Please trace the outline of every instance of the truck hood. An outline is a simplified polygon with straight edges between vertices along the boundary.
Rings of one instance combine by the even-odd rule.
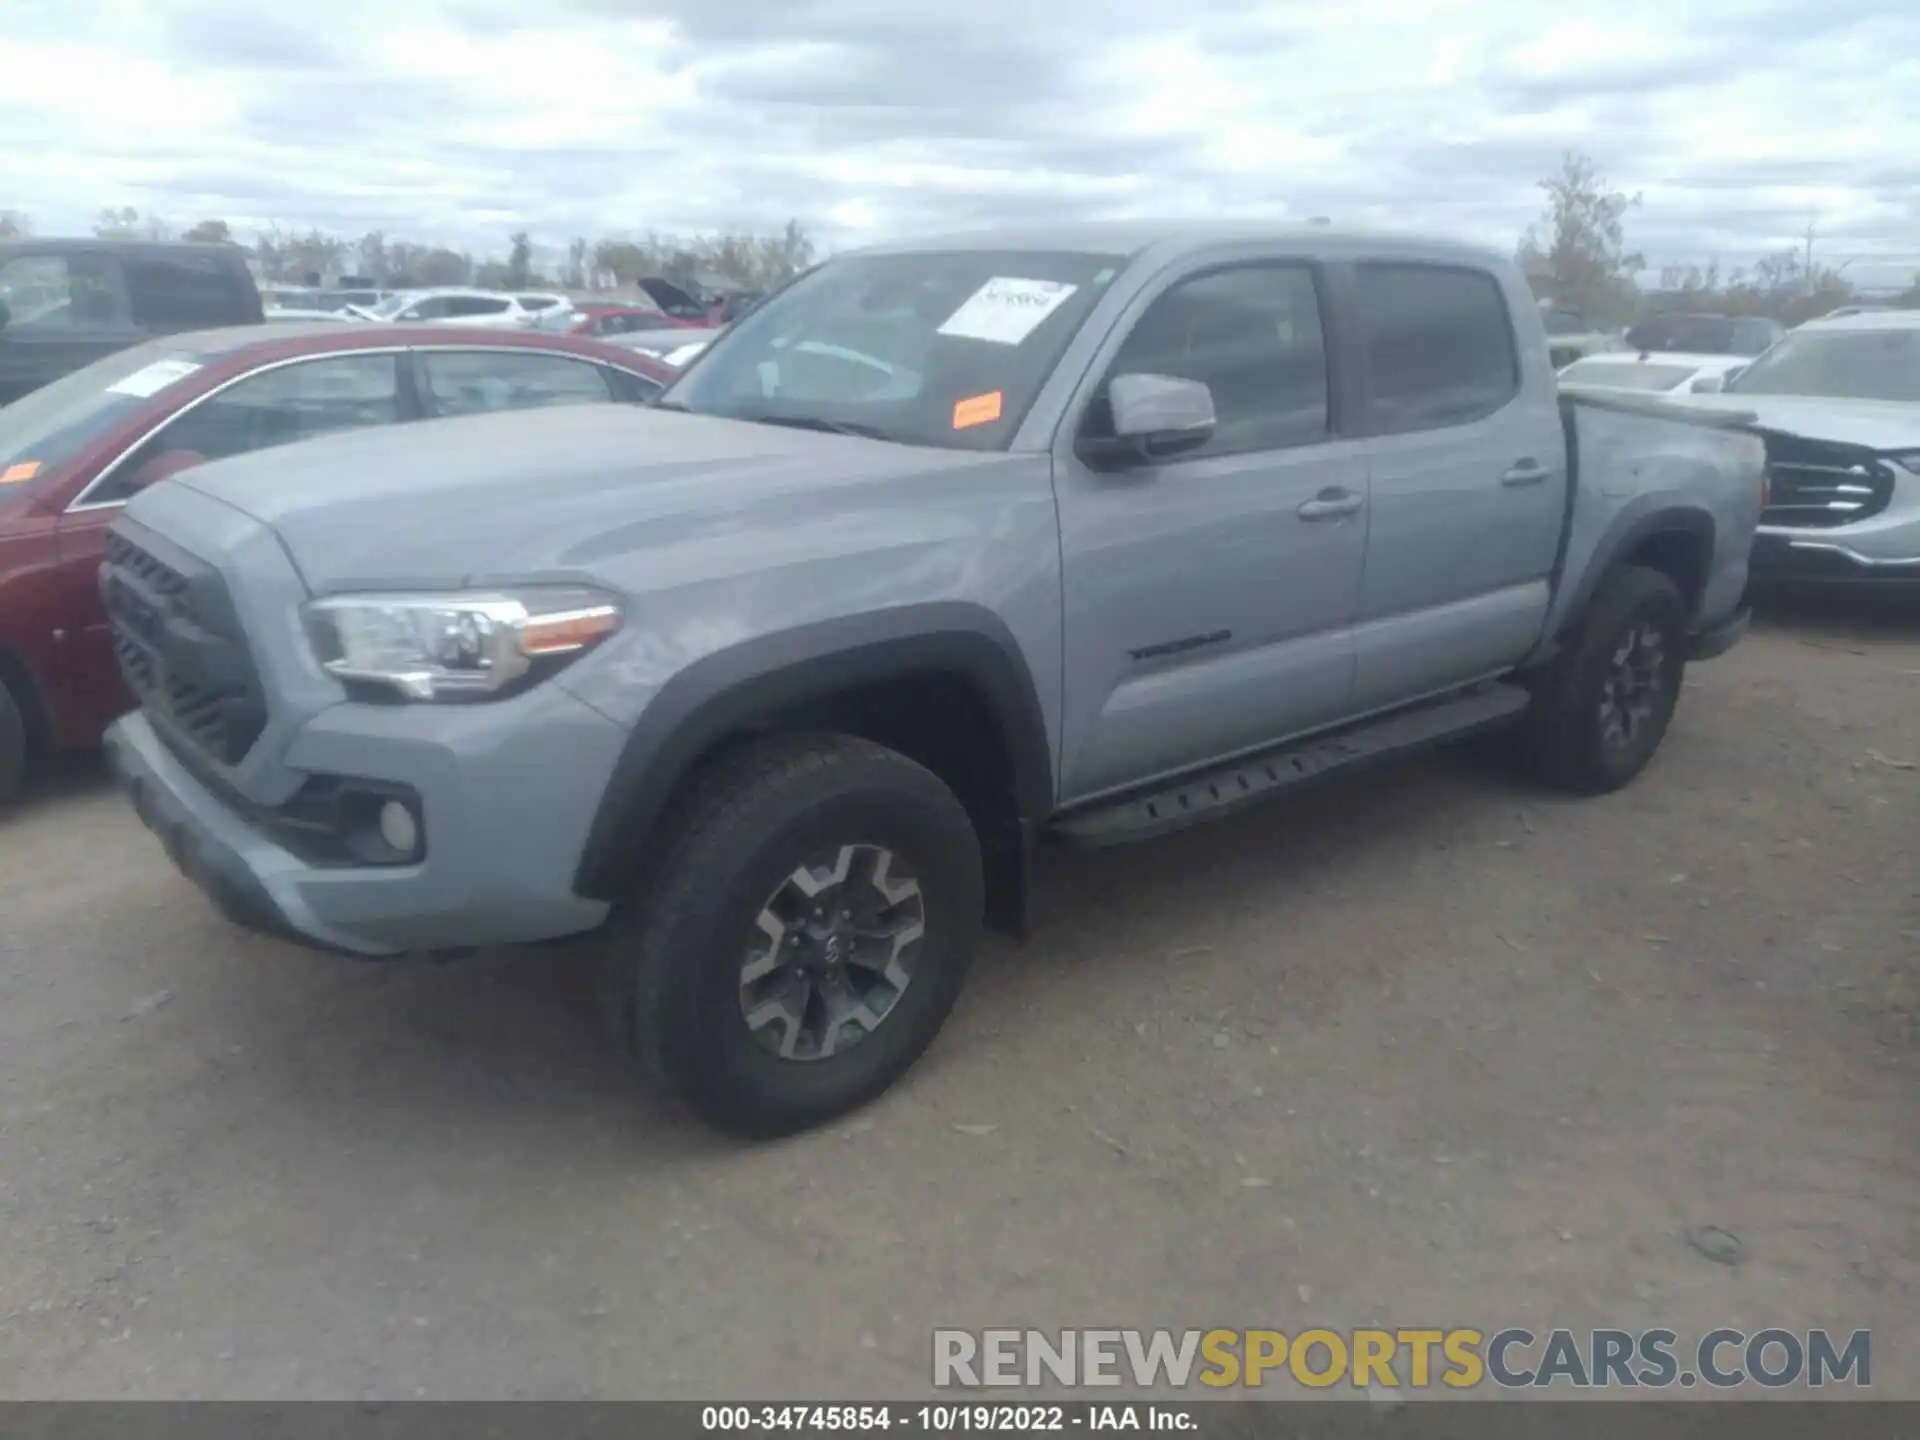
[[[1743,411],[1755,416],[1758,429],[1806,438],[1861,446],[1880,452],[1920,449],[1920,403],[1839,399],[1801,396],[1733,393],[1675,396],[1689,404],[1717,410]]]
[[[274,529],[313,593],[589,579],[606,556],[744,528],[749,510],[761,525],[806,526],[826,511],[844,514],[845,504],[823,505],[823,492],[869,487],[877,509],[893,486],[914,493],[920,480],[1007,460],[1006,455],[916,446],[624,405],[566,407],[421,422],[346,433],[197,466],[155,486],[185,485]]]

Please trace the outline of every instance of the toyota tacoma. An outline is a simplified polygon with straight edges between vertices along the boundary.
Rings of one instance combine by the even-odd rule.
[[[137,809],[185,872],[241,923],[365,958],[599,934],[618,1031],[650,1070],[712,1123],[748,1135],[788,1134],[880,1093],[923,1053],[948,1015],[983,927],[1021,930],[1034,845],[1143,840],[1426,745],[1489,730],[1544,778],[1586,794],[1618,789],[1648,765],[1675,711],[1685,665],[1735,643],[1762,487],[1763,446],[1746,418],[1649,397],[1561,394],[1537,306],[1510,260],[1454,243],[1278,227],[1106,225],[973,235],[849,253],[806,273],[719,337],[650,408],[545,409],[336,436],[183,471],[138,494],[115,526],[100,578],[124,670],[143,707],[112,727],[110,752]]]

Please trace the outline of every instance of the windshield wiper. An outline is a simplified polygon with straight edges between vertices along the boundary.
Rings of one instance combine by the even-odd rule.
[[[756,423],[770,424],[887,441],[894,438],[876,427],[855,422],[838,421],[818,416],[780,413],[746,414],[740,418]]]

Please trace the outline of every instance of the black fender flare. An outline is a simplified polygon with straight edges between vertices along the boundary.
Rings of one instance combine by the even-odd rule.
[[[677,784],[715,741],[750,727],[760,717],[870,683],[936,673],[959,674],[975,687],[996,718],[1012,764],[1023,843],[1052,809],[1054,780],[1049,742],[1037,688],[1017,641],[1001,619],[980,605],[951,601],[905,606],[805,625],[760,636],[702,657],[672,677],[646,705],[625,743],[591,827],[576,873],[575,888],[581,895],[617,901],[632,882],[631,864],[640,856]]]
[[[1716,527],[1712,515],[1703,509],[1687,506],[1667,506],[1618,523],[1600,540],[1563,616],[1561,634],[1582,621],[1600,584],[1619,567],[1622,560],[1645,541],[1659,534],[1679,533],[1700,539],[1706,546],[1709,564],[1716,544]]]

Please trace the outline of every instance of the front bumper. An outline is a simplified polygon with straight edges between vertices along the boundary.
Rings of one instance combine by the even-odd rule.
[[[1784,581],[1853,584],[1863,583],[1878,584],[1920,582],[1920,526],[1915,526],[1908,545],[1891,547],[1881,544],[1869,551],[1838,536],[1808,532],[1764,531],[1756,536],[1751,558],[1751,575],[1755,582]]]
[[[419,795],[426,849],[420,862],[398,865],[318,864],[289,849],[258,818],[242,813],[193,774],[140,712],[117,720],[105,738],[111,763],[138,812],[177,864],[229,918],[244,926],[325,949],[365,957],[547,940],[594,929],[605,920],[609,905],[573,893],[574,870],[626,732],[556,686],[497,704],[450,707],[340,705],[313,718],[295,737],[285,761],[297,770],[406,785]]]

